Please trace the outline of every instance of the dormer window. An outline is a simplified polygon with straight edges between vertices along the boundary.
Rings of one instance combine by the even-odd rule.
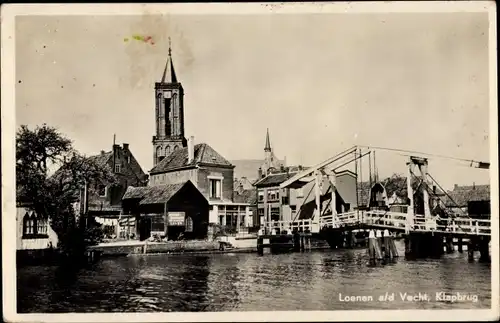
[[[116,164],[115,167],[115,173],[120,173],[121,169],[120,165],[118,164]]]

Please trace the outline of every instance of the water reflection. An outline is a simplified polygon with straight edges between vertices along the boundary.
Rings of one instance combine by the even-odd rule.
[[[21,268],[18,273],[18,312],[99,312],[128,311],[135,312],[200,311],[309,310],[443,308],[489,308],[491,303],[490,268],[487,264],[467,263],[467,254],[450,254],[439,260],[406,261],[402,258],[380,262],[371,267],[365,249],[355,250],[329,250],[287,254],[258,256],[254,254],[229,254],[190,256],[159,255],[137,256],[103,260],[94,267],[73,271],[62,268],[45,266]],[[397,294],[425,292],[432,294],[439,291],[452,292],[475,292],[480,295],[477,303],[415,302],[402,302],[397,295],[394,302],[376,302],[354,303],[340,301],[339,295],[371,295],[375,297],[386,292]]]

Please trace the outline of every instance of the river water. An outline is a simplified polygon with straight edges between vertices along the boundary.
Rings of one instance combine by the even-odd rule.
[[[260,256],[250,253],[199,255],[140,255],[102,260],[90,268],[82,269],[76,272],[53,266],[26,267],[18,270],[17,287],[17,304],[19,313],[38,312],[48,313],[69,312],[125,312],[231,311],[385,309],[459,309],[491,308],[491,272],[489,264],[467,261],[467,252],[448,254],[437,260],[405,261],[403,257],[386,264],[370,265],[365,248],[353,250],[327,250]],[[445,292],[449,295],[470,295],[466,300],[453,302],[436,297],[437,292]],[[404,301],[400,298],[405,293],[409,295],[422,294],[418,301]],[[363,300],[346,302],[345,298],[351,296],[368,296]],[[404,246],[398,242],[399,253],[404,255]]]

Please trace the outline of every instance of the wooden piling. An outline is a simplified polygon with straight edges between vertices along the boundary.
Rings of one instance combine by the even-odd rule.
[[[460,237],[457,239],[458,243],[458,252],[462,253],[463,251],[463,241],[461,237]]]
[[[395,244],[394,239],[391,235],[389,238],[388,246],[389,245],[391,255],[395,258],[399,257],[399,253],[398,252]]]
[[[293,237],[293,239],[294,251],[299,252],[300,252],[301,248],[301,241],[300,234],[296,231],[295,230]]]
[[[491,260],[489,253],[489,246],[490,238],[488,237],[481,237],[478,244],[479,244],[480,260],[482,262],[490,262]]]
[[[468,257],[469,262],[474,260],[475,242],[474,239],[469,239],[469,241],[467,245]]]
[[[446,252],[448,253],[452,253],[454,252],[453,237],[450,235],[449,235],[445,238],[446,240]]]
[[[368,244],[369,245],[368,249],[369,257],[372,260],[377,259],[381,260],[383,258],[382,255],[380,244],[379,245],[378,240],[375,235],[375,232],[371,231],[370,230]]]
[[[262,255],[264,254],[263,241],[263,237],[258,237],[257,240],[257,251],[258,255]]]

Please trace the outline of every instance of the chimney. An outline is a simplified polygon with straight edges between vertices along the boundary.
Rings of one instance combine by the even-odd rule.
[[[436,185],[433,185],[433,193],[436,194]]]
[[[263,175],[262,170],[261,166],[260,168],[259,166],[258,173],[258,177],[260,180],[263,176],[261,175]]]
[[[454,188],[455,190],[458,189],[458,184],[454,184]]]
[[[188,146],[187,144],[188,150],[188,164],[192,163],[194,159],[194,136],[190,136],[188,140]]]
[[[475,186],[475,182],[473,182],[473,189],[477,188]]]
[[[123,150],[128,151],[129,149],[129,144],[127,143],[123,143]]]
[[[103,151],[102,149],[100,152],[101,155],[104,155],[105,153],[104,149]]]

